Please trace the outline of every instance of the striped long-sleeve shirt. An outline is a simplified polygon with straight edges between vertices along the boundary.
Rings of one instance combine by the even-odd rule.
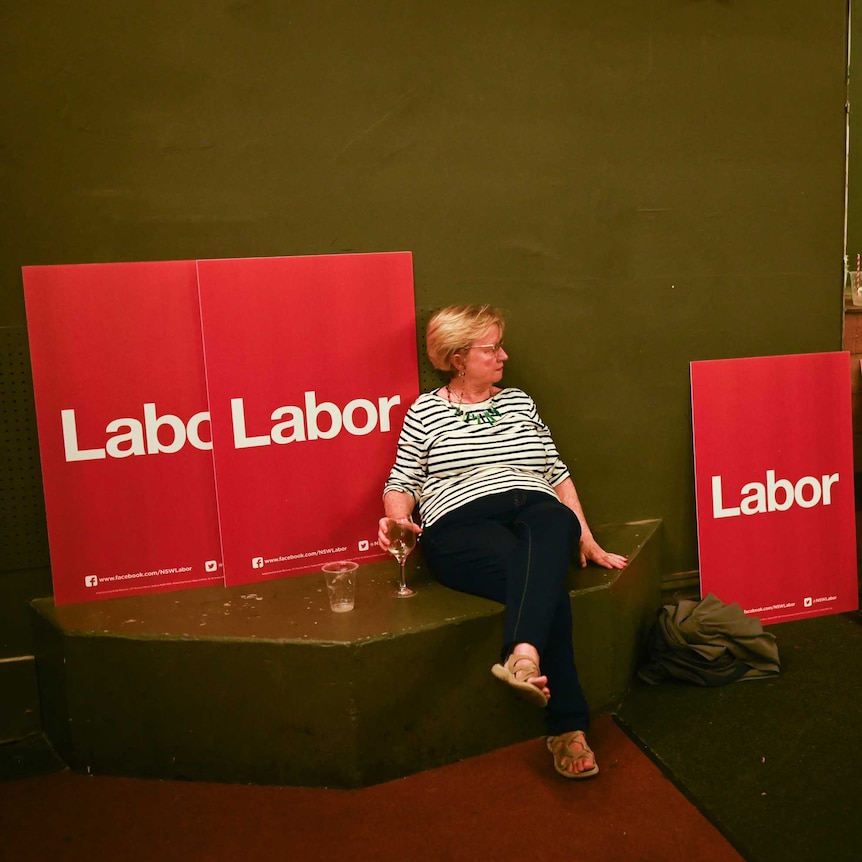
[[[396,459],[383,492],[396,490],[411,494],[419,506],[423,526],[427,527],[447,513],[480,497],[513,489],[537,490],[554,495],[553,488],[569,477],[569,470],[560,458],[548,428],[542,421],[533,400],[519,388],[505,388],[493,398],[479,404],[464,405],[460,414],[447,400],[432,392],[420,395],[407,412],[399,439]]]

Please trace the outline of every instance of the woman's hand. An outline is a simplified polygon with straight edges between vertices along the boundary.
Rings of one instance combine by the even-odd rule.
[[[588,560],[602,567],[612,569],[623,569],[627,563],[627,557],[618,554],[607,552],[601,548],[592,536],[581,539],[579,552],[581,567],[586,567]]]
[[[627,563],[627,557],[607,552],[596,543],[589,528],[576,490],[571,478],[567,478],[554,489],[560,501],[571,509],[578,519],[581,529],[581,535],[579,553],[581,567],[585,567],[589,561],[606,568],[623,569]]]
[[[378,542],[381,549],[385,551],[389,551],[390,542],[388,534],[388,524],[389,520],[401,520],[401,518],[394,516],[385,516],[379,519],[378,530]],[[407,525],[418,535],[422,533],[422,527],[411,521],[407,521]]]

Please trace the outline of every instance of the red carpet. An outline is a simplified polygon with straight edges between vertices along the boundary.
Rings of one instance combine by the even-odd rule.
[[[543,740],[537,739],[442,768],[362,790],[340,790],[200,784],[82,776],[67,772],[0,783],[0,846],[8,859],[46,860],[118,860],[122,862],[172,862],[176,860],[283,860],[287,862],[421,860],[520,862],[572,862],[604,860],[608,862],[739,862],[743,859],[607,715],[597,719],[589,737],[602,771],[594,780],[568,781],[555,774]]]

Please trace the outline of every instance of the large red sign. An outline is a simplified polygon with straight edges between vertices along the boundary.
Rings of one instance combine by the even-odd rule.
[[[209,421],[202,354],[195,263],[187,262],[28,267],[23,272],[53,579],[57,604],[222,583]]]
[[[218,583],[239,584],[316,569],[326,560],[346,556],[362,561],[383,557],[375,538],[383,481],[392,462],[403,417],[418,392],[411,254],[396,253],[267,259],[39,267],[23,269],[55,599],[60,604]]]
[[[777,622],[858,609],[849,362],[847,352],[695,362],[691,366],[696,491],[701,584],[703,594],[713,593],[725,603],[738,602],[745,612],[765,622]]]
[[[411,254],[391,253],[245,260],[199,261],[198,271],[209,397],[212,415],[216,480],[226,584],[240,584],[319,568],[322,562],[342,557],[365,561],[385,556],[376,544],[376,528],[381,505],[382,483],[394,458],[397,439],[406,410],[419,393]]]

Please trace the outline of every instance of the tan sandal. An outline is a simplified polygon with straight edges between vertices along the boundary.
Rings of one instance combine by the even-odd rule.
[[[576,779],[591,777],[600,772],[592,750],[588,745],[582,730],[568,732],[557,736],[547,736],[547,746],[554,758],[554,766],[556,771],[565,778]],[[569,767],[578,761],[587,758],[591,759],[595,765],[591,768],[580,772],[569,771]],[[578,750],[572,751],[572,744],[579,746]]]
[[[511,654],[504,665],[497,663],[491,669],[493,675],[514,689],[531,703],[544,708],[548,702],[548,698],[541,689],[527,681],[532,678],[541,676],[540,670],[531,657]]]

